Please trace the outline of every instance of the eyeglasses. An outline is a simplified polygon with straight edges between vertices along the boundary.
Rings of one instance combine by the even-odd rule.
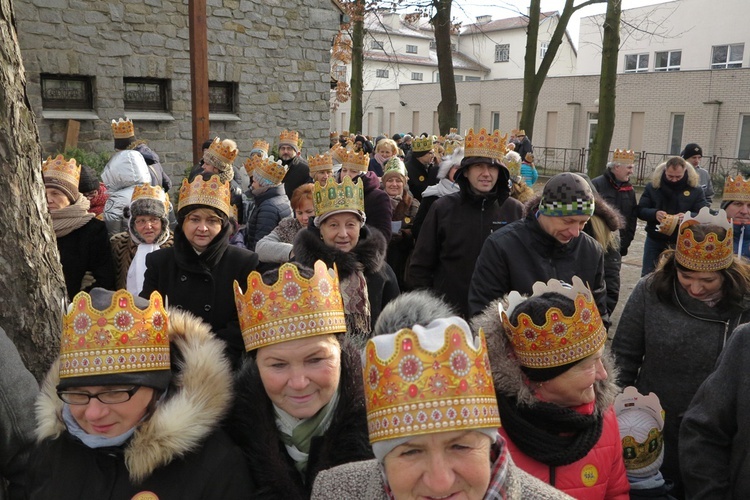
[[[115,389],[92,394],[84,392],[68,391],[58,391],[58,397],[66,403],[73,405],[87,405],[93,397],[105,404],[117,404],[129,401],[141,386],[134,386],[128,389]]]
[[[136,219],[135,224],[137,226],[142,227],[147,225],[154,226],[159,223],[161,219],[154,217],[150,217],[152,218],[142,219]]]

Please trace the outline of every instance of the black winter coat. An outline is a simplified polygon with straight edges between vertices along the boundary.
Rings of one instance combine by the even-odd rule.
[[[57,244],[68,296],[72,300],[75,295],[82,290],[81,284],[86,272],[90,271],[95,281],[94,286],[114,290],[115,284],[115,273],[108,233],[105,223],[97,219],[92,219],[81,227],[64,236],[57,239]],[[88,291],[93,287],[88,287],[83,291]]]
[[[291,206],[284,189],[284,185],[279,185],[268,188],[268,190],[254,198],[253,209],[246,219],[245,234],[245,245],[247,249],[254,251],[258,241],[270,233],[278,224],[284,218],[292,215]]]
[[[412,153],[407,159],[405,166],[407,170],[408,182],[409,190],[416,199],[421,202],[423,192],[428,186],[436,184],[438,181],[437,175],[439,170],[438,166],[430,164],[427,166],[423,165]]]
[[[166,193],[172,188],[172,182],[170,178],[164,171],[158,155],[144,143],[140,143],[135,147],[133,149],[141,153],[148,167],[152,186],[161,186]]]
[[[289,168],[283,180],[283,185],[287,198],[291,200],[294,190],[304,184],[311,182],[309,166],[307,162],[300,156],[295,156],[294,158],[288,161],[282,161],[283,164],[289,167]]]
[[[592,182],[598,193],[607,203],[618,210],[625,220],[625,226],[619,230],[620,240],[620,255],[625,256],[634,237],[637,226],[637,206],[635,190],[630,182],[622,183],[618,183],[609,169],[604,174],[593,179]]]
[[[236,390],[235,405],[226,424],[226,428],[235,442],[243,450],[254,486],[246,498],[259,499],[300,500],[309,498],[314,480],[318,472],[346,463],[369,459],[373,457],[368,435],[360,352],[346,340],[339,336],[342,343],[341,362],[341,374],[339,384],[339,398],[330,426],[323,435],[313,438],[310,451],[305,477],[298,472],[292,459],[288,454],[277,430],[273,406],[264,389],[254,357],[247,358],[236,380]]]
[[[385,238],[387,243],[391,239],[392,233],[392,207],[390,199],[387,193],[380,188],[380,182],[375,172],[365,172],[359,176],[360,182],[363,182],[364,196],[364,205],[366,217],[366,225],[381,232]]]

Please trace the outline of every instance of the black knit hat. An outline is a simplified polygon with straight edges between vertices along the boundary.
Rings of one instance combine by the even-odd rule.
[[[703,156],[703,151],[701,147],[696,143],[690,143],[686,145],[681,154],[682,158],[687,160],[689,158],[698,155]]]
[[[98,190],[99,189],[100,181],[98,174],[94,169],[90,167],[85,165],[81,165],[81,171],[79,181],[78,189],[80,193],[86,193]]]

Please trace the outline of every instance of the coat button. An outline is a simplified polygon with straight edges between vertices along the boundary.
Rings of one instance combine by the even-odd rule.
[[[204,278],[204,282],[208,283],[209,282],[209,278]]]
[[[181,275],[180,277],[180,281],[184,282],[187,281],[187,276],[185,275]]]
[[[211,305],[208,305],[208,304],[204,306],[204,310],[207,312],[211,310]]]

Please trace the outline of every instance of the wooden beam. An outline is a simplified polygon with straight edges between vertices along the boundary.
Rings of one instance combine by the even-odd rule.
[[[68,120],[66,127],[66,131],[64,145],[64,150],[76,148],[78,143],[78,139],[80,127],[80,122],[73,120]]]
[[[197,164],[203,155],[201,146],[203,142],[209,139],[209,127],[208,74],[208,62],[206,7],[206,0],[189,0],[189,17],[191,84],[193,163]]]

